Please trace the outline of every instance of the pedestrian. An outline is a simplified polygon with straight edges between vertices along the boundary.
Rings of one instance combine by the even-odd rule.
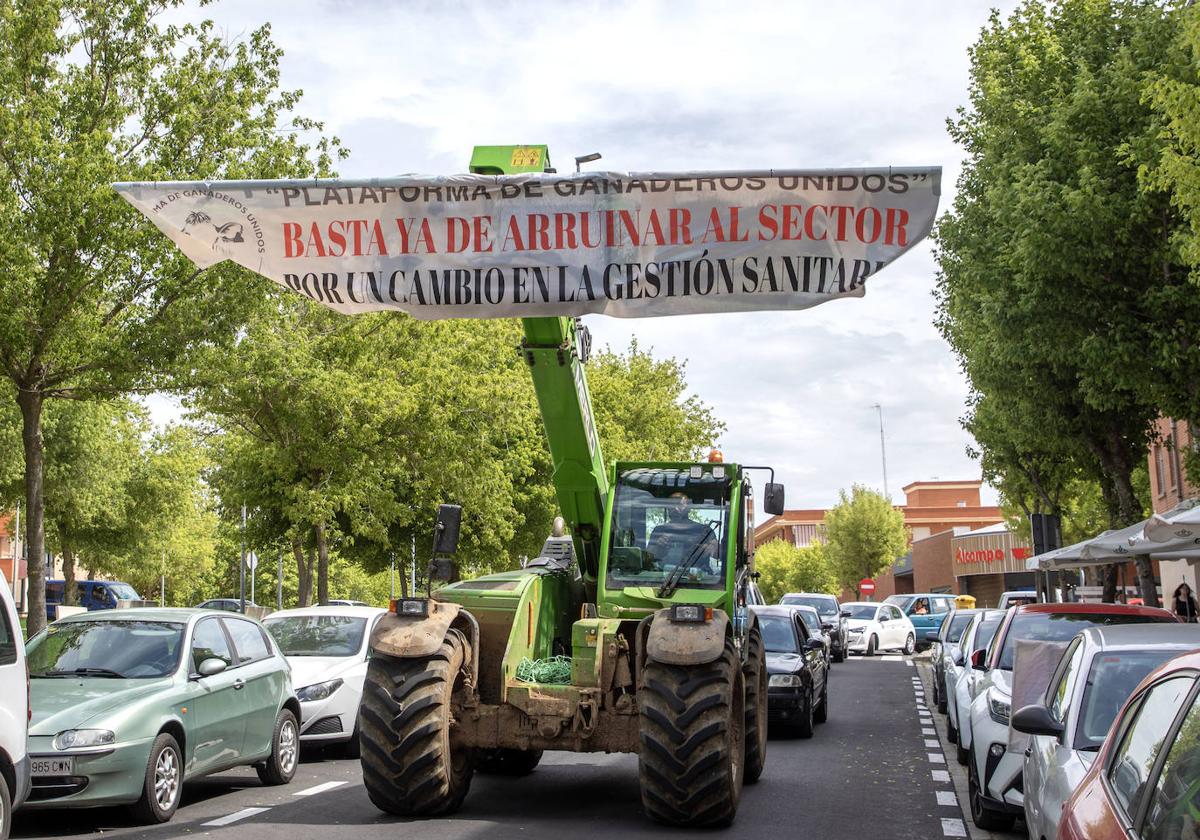
[[[1189,586],[1186,582],[1181,584],[1175,589],[1173,597],[1173,611],[1182,622],[1196,623],[1198,614],[1197,602]]]

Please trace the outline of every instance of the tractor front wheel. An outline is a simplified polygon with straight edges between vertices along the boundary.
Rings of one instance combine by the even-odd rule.
[[[453,744],[450,733],[454,692],[460,685],[463,664],[471,659],[468,641],[456,630],[449,631],[438,652],[427,658],[395,658],[375,653],[369,664],[359,716],[361,759],[364,785],[372,803],[387,813],[406,816],[447,814],[456,810],[466,796],[475,767],[471,749]]]
[[[727,826],[734,820],[740,799],[745,763],[745,688],[739,657],[731,639],[727,641],[723,653],[716,661],[699,665],[679,666],[647,661],[639,694],[640,728],[639,773],[643,807],[649,816],[666,824],[691,827]]]

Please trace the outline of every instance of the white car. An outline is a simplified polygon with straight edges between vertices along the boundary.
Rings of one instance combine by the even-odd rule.
[[[1014,606],[1020,606],[1028,604],[1038,603],[1038,596],[1036,592],[1031,590],[1016,590],[1003,592],[1000,597],[997,607],[999,609],[1004,610]]]
[[[4,577],[0,574],[0,840],[8,839],[13,811],[24,802],[30,793],[31,781],[31,768],[27,750],[29,710],[29,680],[19,619],[12,596]]]
[[[969,713],[970,705],[976,695],[982,672],[971,668],[970,663],[971,655],[977,650],[987,649],[1006,612],[999,610],[980,610],[972,619],[951,654],[951,661],[946,664],[945,678],[947,702],[948,738],[956,744],[956,755],[958,763],[965,766],[968,760],[971,738]]]
[[[972,668],[984,671],[969,712],[971,735],[968,765],[968,789],[971,817],[978,827],[987,830],[1007,830],[1024,811],[1024,749],[1010,748],[1009,727],[1016,642],[1022,640],[1066,642],[1088,627],[1118,624],[1177,623],[1175,616],[1163,609],[1115,604],[1055,603],[1023,605],[1010,608],[985,654],[972,656]]]
[[[301,704],[301,743],[342,743],[351,756],[358,754],[357,718],[367,669],[372,631],[385,610],[371,607],[320,606],[275,612],[262,621],[291,666],[293,684]]]
[[[869,602],[842,603],[842,615],[847,618],[848,652],[870,656],[881,650],[899,650],[906,654],[914,653],[916,643],[915,630],[911,621],[894,605]]]
[[[1084,630],[1067,647],[1040,703],[1017,710],[1012,716],[1012,727],[1031,736],[1024,762],[1024,814],[1030,840],[1056,837],[1063,806],[1089,770],[1118,712],[1144,677],[1167,660],[1200,646],[1200,627],[1193,624],[1156,624],[1101,627]]]

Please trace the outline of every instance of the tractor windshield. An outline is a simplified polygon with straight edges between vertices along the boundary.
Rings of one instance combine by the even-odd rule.
[[[725,583],[725,548],[727,535],[730,483],[727,478],[714,478],[709,471],[694,479],[687,469],[638,469],[621,473],[615,493],[610,553],[606,586],[612,590],[630,586],[658,586],[674,573],[679,586],[686,588],[722,588]]]

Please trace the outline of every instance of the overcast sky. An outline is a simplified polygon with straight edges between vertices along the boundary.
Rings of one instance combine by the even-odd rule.
[[[268,20],[283,51],[283,85],[305,90],[300,111],[323,121],[352,151],[339,170],[348,177],[462,173],[476,144],[546,143],[560,172],[571,171],[573,156],[600,151],[604,170],[684,170],[936,165],[944,167],[942,210],[949,207],[962,156],[946,135],[945,120],[965,101],[969,49],[994,4],[975,2],[797,2],[469,3],[363,0],[225,0],[188,14],[211,17],[234,38]],[[689,386],[729,425],[721,445],[731,461],[774,465],[787,488],[787,507],[826,507],[835,502],[837,490],[855,483],[883,486],[876,402],[883,405],[890,495],[902,503],[900,487],[914,480],[979,478],[979,467],[965,452],[970,440],[959,424],[967,388],[950,351],[932,325],[934,263],[926,241],[873,279],[866,298],[836,301],[805,311],[624,320],[595,316],[587,319],[598,345],[623,349],[634,336],[642,347],[687,361]]]

